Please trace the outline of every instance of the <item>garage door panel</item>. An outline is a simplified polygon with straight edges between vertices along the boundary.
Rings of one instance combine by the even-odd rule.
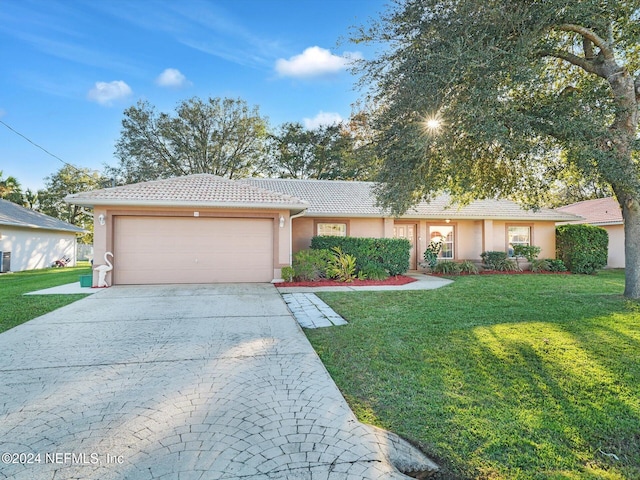
[[[273,277],[273,219],[182,217],[123,217],[115,218],[114,243],[114,283],[119,284],[181,283],[260,282],[270,281]]]

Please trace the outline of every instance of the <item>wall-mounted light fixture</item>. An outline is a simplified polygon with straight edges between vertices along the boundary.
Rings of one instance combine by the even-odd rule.
[[[284,216],[280,216],[279,221],[279,226],[280,228],[284,228],[285,224],[285,220]]]
[[[450,219],[446,219],[445,221],[447,224],[451,222],[451,220]]]
[[[104,214],[100,214],[98,217],[98,221],[101,226],[105,225],[106,221],[105,216]]]

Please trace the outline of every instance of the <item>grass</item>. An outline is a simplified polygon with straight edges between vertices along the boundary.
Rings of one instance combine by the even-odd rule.
[[[360,420],[391,430],[413,441],[445,468],[440,478],[521,479],[640,479],[640,306],[623,298],[624,272],[604,271],[595,276],[559,275],[507,275],[458,277],[453,284],[435,291],[325,293],[320,296],[349,322],[348,326],[305,331],[310,340]]]
[[[76,267],[53,268],[5,274],[0,275],[0,333],[5,331],[32,319],[78,300],[87,296],[83,294],[65,295],[46,295],[26,296],[22,294],[69,283],[79,282],[79,276],[92,273],[88,264]]]

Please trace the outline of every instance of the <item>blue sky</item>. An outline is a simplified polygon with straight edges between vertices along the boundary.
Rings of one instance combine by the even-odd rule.
[[[58,157],[76,166],[102,170],[105,163],[115,165],[114,144],[119,136],[124,110],[141,99],[147,100],[159,110],[169,112],[182,100],[195,96],[241,98],[260,109],[274,127],[286,121],[298,121],[309,126],[349,116],[352,103],[363,95],[355,87],[356,78],[347,71],[348,59],[371,56],[373,49],[346,42],[350,27],[365,24],[385,9],[386,0],[33,0],[0,0],[0,62],[3,72],[0,78],[0,120]],[[18,178],[24,188],[41,189],[44,177],[56,172],[63,164],[0,124],[0,171]]]

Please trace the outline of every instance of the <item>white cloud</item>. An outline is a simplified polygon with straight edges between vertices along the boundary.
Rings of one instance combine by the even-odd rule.
[[[360,53],[346,53],[341,56],[333,54],[328,50],[317,46],[306,48],[302,54],[295,55],[288,59],[278,59],[275,66],[276,70],[281,76],[298,77],[308,77],[319,76],[332,73],[336,73],[347,68],[353,60],[361,58]]]
[[[107,106],[111,105],[113,101],[127,97],[133,93],[131,88],[123,81],[113,81],[111,82],[96,82],[94,87],[88,93],[87,97],[91,100]]]
[[[176,88],[185,87],[191,85],[191,82],[187,80],[186,76],[177,69],[171,68],[166,68],[156,79],[156,84],[163,87],[169,87]]]
[[[327,112],[320,111],[315,117],[311,118],[303,118],[304,126],[308,129],[314,129],[326,125],[330,125],[342,122],[343,118],[337,113]]]

